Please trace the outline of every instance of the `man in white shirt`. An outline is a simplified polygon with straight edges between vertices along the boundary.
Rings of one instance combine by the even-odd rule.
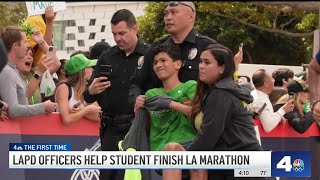
[[[293,100],[291,100],[280,108],[277,112],[274,112],[271,102],[269,98],[269,95],[272,91],[274,87],[274,79],[271,75],[271,74],[267,72],[263,69],[259,69],[253,74],[252,79],[254,85],[256,89],[251,92],[252,97],[253,96],[254,100],[252,104],[250,105],[253,111],[257,114],[257,118],[261,121],[262,126],[265,131],[268,132],[272,131],[279,123],[283,118],[284,114],[285,114],[292,111],[294,107]]]

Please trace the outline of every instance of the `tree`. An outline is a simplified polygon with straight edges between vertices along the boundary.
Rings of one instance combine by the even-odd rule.
[[[245,54],[244,63],[278,64],[289,65],[300,65],[309,61],[311,57],[312,45],[312,38],[313,32],[317,27],[318,15],[316,11],[306,12],[296,8],[295,11],[283,13],[283,5],[274,5],[258,4],[246,2],[196,2],[197,12],[196,24],[195,28],[201,33],[207,35],[236,52],[240,43],[243,42]],[[141,35],[147,42],[151,43],[167,34],[164,30],[163,15],[164,4],[156,2],[149,2],[145,10],[145,15],[138,18],[139,26]]]
[[[139,30],[139,34],[143,37],[146,42],[150,43],[154,42],[162,37],[163,37],[167,34],[166,33],[164,29],[164,20],[163,22],[164,13],[163,11],[164,3],[160,2],[147,2],[147,5],[144,11],[145,11],[145,15],[141,16],[138,17]]]
[[[9,3],[11,2],[0,2],[0,12],[1,16],[0,21],[0,28],[1,30],[8,26],[12,25],[14,26],[18,26],[20,21],[23,21],[27,16],[27,9],[25,3],[26,2]]]

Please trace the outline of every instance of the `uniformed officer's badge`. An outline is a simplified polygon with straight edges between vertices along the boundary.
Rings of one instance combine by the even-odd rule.
[[[193,49],[190,49],[188,57],[189,60],[192,60],[196,57],[197,53],[198,50],[195,48],[191,48]]]
[[[137,68],[140,69],[141,69],[144,63],[144,56],[140,56],[137,63],[138,64]]]

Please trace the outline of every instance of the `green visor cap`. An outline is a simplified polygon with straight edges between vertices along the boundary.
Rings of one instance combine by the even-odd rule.
[[[87,58],[82,54],[78,54],[73,56],[65,63],[64,68],[70,76],[71,75],[75,74],[81,71],[87,67],[91,67],[96,65],[97,63],[97,59],[91,60],[90,60]]]

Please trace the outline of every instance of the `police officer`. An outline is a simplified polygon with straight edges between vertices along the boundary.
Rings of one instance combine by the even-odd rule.
[[[161,82],[158,79],[153,71],[153,64],[154,54],[151,52],[154,46],[159,43],[173,43],[179,45],[181,50],[184,63],[183,67],[180,69],[179,76],[181,82],[185,82],[189,80],[198,80],[198,68],[200,55],[204,48],[205,48],[210,44],[216,43],[218,42],[206,36],[199,34],[194,28],[196,13],[195,5],[191,2],[176,1],[178,2],[171,2],[167,3],[164,12],[165,16],[164,17],[165,27],[167,31],[170,35],[164,38],[153,44],[147,52],[146,52],[144,64],[140,69],[138,68],[136,73],[132,81],[132,85],[130,91],[132,95],[142,94],[149,89],[162,86]],[[129,100],[134,102],[136,102],[134,98]]]
[[[130,78],[134,73],[137,66],[142,63],[145,52],[148,46],[143,40],[138,37],[138,29],[135,18],[132,12],[126,9],[121,9],[114,14],[111,20],[111,28],[114,39],[117,45],[108,49],[99,58],[88,88],[84,93],[84,98],[89,104],[97,100],[97,101],[102,109],[101,118],[101,126],[100,130],[101,146],[102,151],[118,151],[118,142],[124,138],[131,125],[134,118],[133,106],[129,105],[128,101]],[[110,180],[123,179],[124,170],[100,170],[100,180]]]

